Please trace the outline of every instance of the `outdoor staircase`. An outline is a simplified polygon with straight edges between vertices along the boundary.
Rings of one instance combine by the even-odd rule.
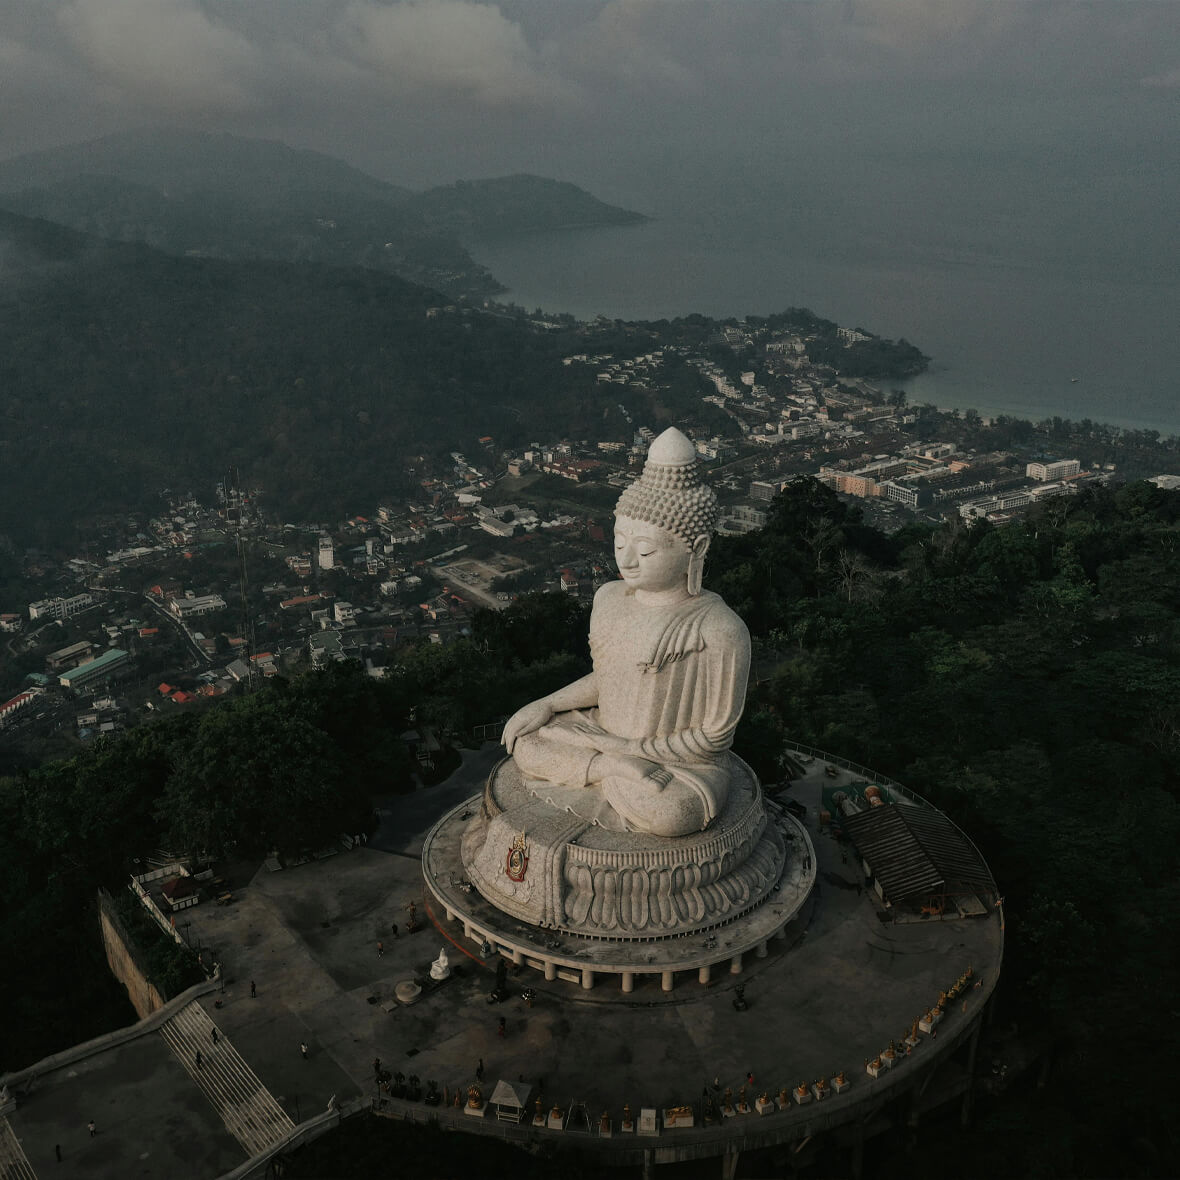
[[[36,1174],[24,1153],[17,1138],[6,1117],[0,1115],[0,1180],[37,1180]]]
[[[160,1032],[175,1055],[221,1117],[227,1129],[251,1157],[274,1145],[293,1130],[296,1126],[221,1031],[215,1045],[211,1036],[215,1024],[199,1003],[194,1001],[185,1006],[161,1026]],[[202,1068],[195,1065],[198,1050],[202,1059]]]

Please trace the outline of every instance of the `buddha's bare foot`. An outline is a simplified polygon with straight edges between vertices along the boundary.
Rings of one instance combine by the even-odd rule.
[[[618,778],[636,782],[647,780],[658,790],[663,789],[672,779],[671,773],[663,768],[659,764],[646,759],[629,755],[601,753],[595,757],[591,767],[591,776],[593,780],[600,781],[610,778]]]

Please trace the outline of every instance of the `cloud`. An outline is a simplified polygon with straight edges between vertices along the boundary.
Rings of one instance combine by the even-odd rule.
[[[185,0],[72,0],[58,12],[58,25],[78,54],[90,65],[99,83],[115,96],[150,108],[147,113],[233,114],[250,110],[257,103],[249,83],[259,64],[257,52],[241,33],[208,15],[199,5]]]
[[[387,88],[402,93],[429,96],[440,92],[457,94],[493,106],[514,106],[558,99],[569,94],[563,85],[545,72],[538,53],[529,45],[521,26],[505,17],[498,7],[466,0],[406,0],[386,5],[367,0],[351,0],[334,31],[341,46]]]

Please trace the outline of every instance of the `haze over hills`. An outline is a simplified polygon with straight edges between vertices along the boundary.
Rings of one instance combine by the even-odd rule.
[[[408,190],[383,182],[328,155],[309,150],[295,149],[277,141],[246,138],[228,134],[157,128],[110,135],[75,145],[31,153],[0,160],[0,191],[9,192],[32,188],[49,188],[82,176],[108,176],[162,191],[163,196],[176,198],[214,191],[271,207],[305,207],[305,201],[336,193],[368,197],[396,204],[412,195]]]
[[[574,184],[527,174],[471,181],[463,179],[450,185],[436,187],[409,199],[408,207],[419,212],[428,225],[470,240],[545,230],[636,224],[649,220],[645,215],[604,203]]]
[[[451,294],[482,297],[502,289],[489,273],[472,259],[459,240],[579,225],[614,225],[643,220],[642,215],[607,205],[575,186],[528,175],[458,183],[416,194],[377,179],[319,152],[292,149],[278,142],[164,129],[109,136],[83,144],[0,161],[0,207],[29,216],[45,218],[98,236],[146,243],[170,253],[219,258],[265,258],[365,266],[392,272]]]

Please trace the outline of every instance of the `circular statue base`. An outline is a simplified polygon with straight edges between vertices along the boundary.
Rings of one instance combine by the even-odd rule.
[[[486,899],[505,912],[537,926],[598,938],[641,939],[684,936],[728,923],[762,904],[780,878],[786,855],[783,836],[768,819],[758,782],[748,765],[727,753],[730,789],[724,809],[704,832],[666,839],[625,829],[597,786],[570,788],[524,779],[512,758],[505,758],[490,775],[479,816],[465,834],[461,853],[468,878]]]
[[[717,963],[738,971],[744,953],[765,954],[769,938],[783,937],[814,884],[815,856],[807,831],[787,813],[768,808],[752,770],[731,754],[731,787],[725,808],[707,830],[684,837],[664,838],[623,830],[612,821],[596,788],[568,789],[524,779],[512,759],[504,759],[490,775],[484,794],[452,810],[429,832],[422,851],[425,883],[450,920],[461,921],[468,940],[543,971],[548,979],[566,977],[590,987],[600,974],[621,975],[624,990],[631,990],[635,974],[660,974],[665,990],[672,990],[676,972],[693,970],[704,983]]]

